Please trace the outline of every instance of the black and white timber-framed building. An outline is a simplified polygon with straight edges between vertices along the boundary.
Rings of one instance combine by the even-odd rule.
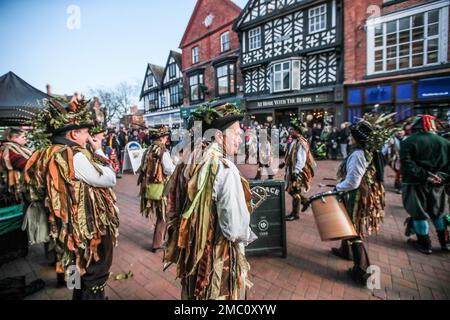
[[[165,67],[152,64],[148,64],[144,80],[141,91],[140,99],[144,101],[144,118],[146,126],[153,126],[166,125],[171,126],[176,125],[180,125],[182,121],[180,115],[180,108],[183,104],[183,75],[181,71],[181,54],[174,51],[170,51]]]
[[[241,69],[244,80],[244,92],[247,110],[251,117],[260,122],[267,122],[287,124],[290,117],[297,116],[301,119],[319,122],[326,121],[333,125],[341,123],[344,117],[342,92],[343,70],[342,36],[343,32],[342,14],[342,0],[250,0],[235,23],[234,29],[239,35],[241,50]]]

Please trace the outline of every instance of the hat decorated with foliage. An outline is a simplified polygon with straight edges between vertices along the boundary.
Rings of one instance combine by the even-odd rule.
[[[166,126],[162,126],[158,128],[150,128],[149,133],[151,139],[157,139],[161,137],[168,136],[170,135],[170,133],[169,128]]]
[[[303,131],[303,126],[299,119],[295,117],[294,117],[290,119],[290,126],[296,130],[298,130],[301,134]]]
[[[86,128],[92,128],[96,125],[92,114],[88,108],[89,101],[83,99],[79,99],[75,96],[69,101],[64,99],[58,98],[49,99],[45,101],[44,108],[31,119],[29,124],[32,128],[29,133],[33,140],[40,146],[49,145],[51,137],[65,132],[71,130]]]
[[[397,131],[401,130],[401,128],[397,127],[395,120],[394,121],[396,113],[384,114],[366,113],[361,121],[351,126],[350,130],[353,137],[361,146],[368,151],[373,152],[380,151],[388,138]]]
[[[209,129],[213,129],[224,130],[234,123],[243,119],[244,118],[244,114],[235,104],[231,103],[225,103],[227,104],[220,105],[216,107],[213,107],[208,104],[204,104],[192,113],[189,119],[189,129],[193,128],[196,121],[202,122],[202,131],[204,132]]]

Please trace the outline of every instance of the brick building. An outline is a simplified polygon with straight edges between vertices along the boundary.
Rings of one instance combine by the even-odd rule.
[[[342,122],[343,118],[342,57],[342,0],[311,0],[307,1],[297,0],[250,0],[242,12],[234,27],[239,34],[241,46],[242,60],[241,68],[244,78],[246,105],[249,113],[259,122],[272,122],[279,124],[289,125],[289,119],[294,116],[298,117],[303,121],[325,123],[332,125]]]
[[[186,121],[192,111],[203,103],[213,100],[215,104],[226,102],[232,102],[242,107],[242,78],[239,68],[239,41],[237,35],[232,29],[233,24],[242,10],[230,0],[198,0],[192,14],[180,44],[182,51],[182,69],[184,80],[184,105],[181,112],[182,119]]]
[[[386,112],[396,111],[399,120],[418,113],[425,113],[443,117],[450,108],[450,65],[448,57],[449,45],[449,9],[450,1],[406,0],[344,0],[345,15],[344,24],[344,71],[346,118],[353,122],[365,112],[375,110]]]

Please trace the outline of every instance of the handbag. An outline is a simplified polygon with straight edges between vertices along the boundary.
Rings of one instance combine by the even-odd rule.
[[[146,199],[151,200],[161,200],[162,198],[164,187],[164,183],[151,183],[146,187],[146,191],[145,195]]]

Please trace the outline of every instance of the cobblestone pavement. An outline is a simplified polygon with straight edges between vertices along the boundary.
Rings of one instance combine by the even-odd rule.
[[[386,216],[381,233],[368,238],[367,247],[372,264],[381,267],[381,289],[373,291],[355,286],[349,279],[345,271],[353,264],[349,261],[341,260],[330,253],[331,247],[338,246],[339,242],[321,242],[312,214],[311,210],[301,214],[301,220],[287,223],[287,235],[288,255],[286,259],[275,256],[250,257],[251,274],[254,285],[249,291],[249,299],[282,299],[286,300],[325,299],[450,299],[450,256],[440,252],[434,230],[431,231],[435,251],[430,257],[414,251],[406,242],[403,223],[407,215],[401,204],[401,196],[393,191],[393,172],[386,168]],[[179,299],[180,293],[179,281],[175,279],[175,268],[171,267],[166,272],[162,272],[162,253],[155,254],[150,252],[153,229],[153,221],[146,220],[138,212],[139,201],[136,183],[137,177],[133,175],[124,175],[115,188],[121,213],[119,246],[115,249],[112,270],[114,274],[132,271],[133,275],[131,279],[119,281],[111,279],[108,283],[107,296],[111,299]],[[56,289],[56,281],[53,269],[45,259],[43,247],[38,245],[31,248],[28,256],[4,265],[0,267],[0,277],[19,275],[27,275],[27,282],[41,277],[47,284],[47,288],[27,299],[71,299],[71,291],[65,288]],[[317,187],[319,183],[326,183],[322,178],[334,178],[338,165],[337,161],[320,161],[310,194],[311,195],[325,190]],[[255,177],[256,172],[255,166],[243,165],[239,167],[247,178]],[[291,210],[291,199],[287,195],[287,211]],[[275,178],[283,179],[280,171]]]

